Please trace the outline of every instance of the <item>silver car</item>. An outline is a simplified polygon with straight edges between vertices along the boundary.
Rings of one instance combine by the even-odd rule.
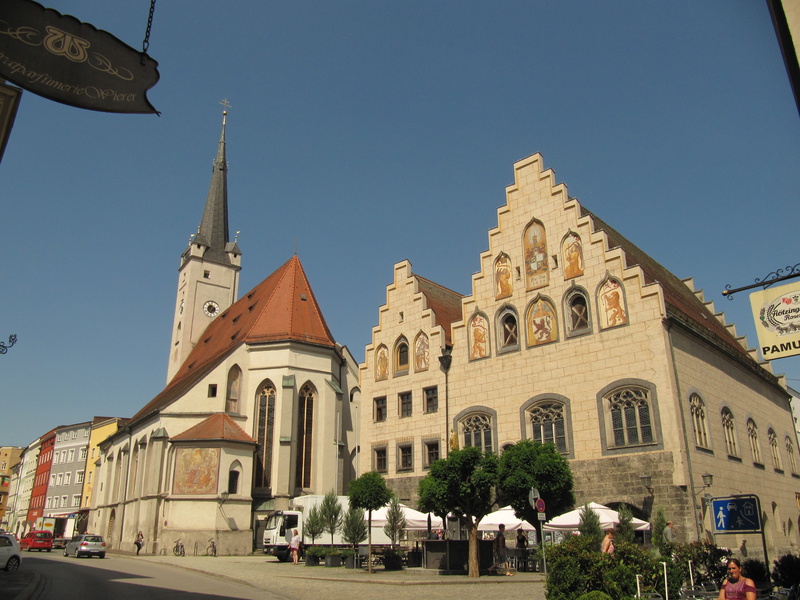
[[[19,544],[15,536],[11,533],[0,533],[0,569],[11,572],[17,571],[21,562],[21,553]]]
[[[80,534],[73,537],[64,547],[64,556],[68,556],[72,555],[76,557],[85,556],[89,557],[98,555],[101,559],[105,557],[106,551],[106,544],[101,535],[89,534]]]

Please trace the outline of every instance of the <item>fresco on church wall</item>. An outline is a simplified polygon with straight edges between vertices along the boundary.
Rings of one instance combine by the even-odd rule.
[[[608,279],[602,285],[598,293],[600,304],[602,308],[600,317],[601,323],[601,328],[605,329],[627,324],[627,316],[624,304],[624,298],[623,291],[619,282],[614,279]]]
[[[562,252],[564,268],[564,275],[565,279],[575,278],[584,274],[582,243],[580,237],[571,231],[565,238],[562,243]]]
[[[481,315],[477,314],[471,319],[469,328],[470,346],[470,359],[478,359],[488,356],[488,345],[489,333],[487,320]]]
[[[173,493],[177,495],[212,494],[217,493],[217,488],[220,453],[220,448],[179,448],[176,455],[175,474]]]
[[[420,333],[415,340],[414,354],[415,364],[415,371],[426,371],[429,367],[429,341],[427,335],[423,333]]]
[[[495,285],[496,299],[503,299],[511,296],[513,291],[512,282],[512,267],[510,259],[507,254],[501,254],[495,262]]]
[[[388,377],[388,366],[389,364],[388,349],[382,345],[377,349],[376,354],[375,376],[375,380],[378,381],[386,380]]]
[[[526,289],[530,290],[546,286],[549,282],[548,256],[546,244],[546,236],[544,227],[539,221],[534,221],[529,225],[525,231],[523,240],[525,263],[526,283]]]
[[[527,320],[527,337],[528,347],[554,342],[558,340],[558,325],[557,314],[552,303],[545,299],[539,298],[529,308]]]

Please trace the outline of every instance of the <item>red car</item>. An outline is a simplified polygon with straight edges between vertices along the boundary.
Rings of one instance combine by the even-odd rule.
[[[36,531],[32,531],[25,535],[20,541],[20,550],[26,550],[30,552],[35,549],[39,551],[45,550],[49,553],[52,549],[53,545],[53,537],[52,532],[44,530],[40,530]]]

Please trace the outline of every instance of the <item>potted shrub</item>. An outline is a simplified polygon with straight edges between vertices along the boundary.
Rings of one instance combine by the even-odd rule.
[[[322,558],[327,554],[328,550],[327,548],[320,546],[310,546],[305,552],[305,562],[306,566],[319,566],[321,557]]]
[[[325,555],[325,567],[340,567],[342,563],[342,554],[340,550],[336,548],[332,549],[328,549]]]
[[[402,570],[403,566],[403,561],[405,553],[401,548],[390,548],[383,554],[383,559],[385,570]]]
[[[351,547],[343,550],[342,555],[346,568],[355,568],[358,551],[357,552],[358,545],[364,541],[368,535],[367,523],[365,519],[364,509],[351,506],[344,516],[342,526],[342,537],[344,541],[351,545]]]
[[[352,569],[356,568],[356,559],[358,552],[355,548],[346,548],[341,551],[341,555],[345,568]]]

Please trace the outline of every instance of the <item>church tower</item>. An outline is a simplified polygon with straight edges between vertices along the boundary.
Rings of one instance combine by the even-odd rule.
[[[222,131],[214,163],[210,186],[202,218],[197,232],[190,240],[189,245],[181,256],[181,261],[168,366],[167,383],[171,380],[196,344],[211,321],[235,302],[238,294],[239,273],[241,269],[241,252],[235,240],[229,242],[227,191],[227,171],[225,131],[227,111],[223,111]]]

